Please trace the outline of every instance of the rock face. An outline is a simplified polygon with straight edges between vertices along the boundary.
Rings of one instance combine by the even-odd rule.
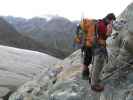
[[[118,33],[118,35],[114,38],[110,37],[108,41],[109,62],[104,65],[103,73],[101,73],[101,76],[102,82],[105,86],[105,88],[104,92],[98,93],[95,92],[90,89],[90,86],[88,81],[82,80],[81,75],[81,63],[82,59],[80,59],[80,51],[77,51],[63,61],[57,64],[63,66],[63,71],[59,74],[57,76],[57,81],[54,85],[49,81],[52,84],[47,84],[47,88],[45,87],[46,85],[45,83],[42,84],[38,83],[40,84],[36,83],[42,81],[30,81],[28,85],[25,87],[29,89],[25,91],[22,90],[26,90],[25,89],[23,85],[22,88],[18,89],[18,92],[16,92],[11,96],[9,100],[16,100],[15,97],[31,98],[31,100],[133,100],[133,78],[132,80],[133,74],[133,44],[132,46],[133,40],[133,11],[133,3],[126,8],[126,9],[117,19],[119,23],[120,20],[124,20],[126,21],[126,25],[122,26],[123,27],[113,31]],[[32,83],[36,84],[30,93],[27,91],[31,90],[28,88],[34,84]],[[26,100],[28,99],[23,99]]]
[[[13,92],[20,86],[26,82],[38,76],[38,74],[42,72],[42,71],[45,72],[48,68],[53,66],[56,62],[61,61],[58,59],[53,57],[46,54],[41,53],[33,51],[20,49],[15,48],[11,47],[4,46],[0,46],[0,79],[0,97],[3,97],[8,94],[7,93],[11,94],[11,92]]]

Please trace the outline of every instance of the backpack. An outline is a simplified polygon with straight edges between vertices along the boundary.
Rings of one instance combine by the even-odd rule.
[[[94,44],[95,43],[95,39],[98,35],[97,29],[96,26],[97,20],[93,20],[85,18],[86,19],[81,20],[79,25],[77,26],[76,35],[74,39],[75,43],[81,46],[78,47],[87,47],[91,48]]]
[[[103,20],[99,20],[87,19],[88,18],[81,20],[79,26],[78,25],[76,33],[75,42],[76,44],[81,45],[78,47],[83,48],[81,47],[86,47],[90,48],[94,47],[98,44],[104,47],[106,47],[106,40],[108,36],[107,33],[112,30],[112,27],[107,27],[109,26],[105,25]]]

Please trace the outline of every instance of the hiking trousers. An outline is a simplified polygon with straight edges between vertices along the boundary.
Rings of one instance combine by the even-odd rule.
[[[92,57],[93,53],[92,54],[92,49],[93,48],[85,47],[83,51],[84,51],[83,63],[85,66],[89,66],[90,65],[92,61]]]
[[[94,53],[94,58],[91,71],[91,85],[95,85],[99,84],[100,79],[100,75],[102,70],[103,69],[105,60],[106,60],[107,52],[106,48],[102,47],[97,47],[99,48],[95,48]]]

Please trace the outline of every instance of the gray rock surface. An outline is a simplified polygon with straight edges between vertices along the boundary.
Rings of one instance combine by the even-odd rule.
[[[97,93],[91,90],[90,86],[88,81],[82,80],[81,75],[81,63],[82,59],[80,59],[80,51],[77,51],[63,61],[62,61],[56,64],[61,66],[62,64],[63,68],[62,72],[57,75],[57,81],[54,85],[48,77],[48,81],[47,82],[46,77],[44,80],[46,80],[45,83],[41,84],[42,80],[38,81],[34,80],[29,82],[31,84],[25,83],[29,85],[20,87],[17,92],[16,92],[11,96],[9,100],[16,100],[15,97],[23,95],[23,98],[26,98],[31,97],[28,100],[133,100],[133,78],[132,80],[133,72],[133,27],[133,3],[126,8],[126,9],[117,19],[119,23],[121,19],[126,21],[126,25],[121,27],[116,30],[115,29],[113,34],[117,32],[118,36],[114,38],[110,37],[108,41],[109,62],[104,66],[103,73],[101,73],[101,76],[102,82],[105,86],[105,90],[101,93]],[[32,93],[31,91],[30,93],[26,91],[22,92],[27,88],[32,87],[33,84],[34,86]],[[45,77],[48,76],[45,73]],[[28,99],[21,99],[23,100],[27,100]],[[34,91],[37,91],[36,94]]]
[[[46,71],[46,69],[53,66],[56,62],[60,61],[60,60],[54,57],[50,56],[49,55],[38,52],[27,50],[4,46],[0,46],[0,97],[7,95],[7,93],[13,92],[20,86],[26,82],[31,80],[38,76],[39,74],[40,73]]]

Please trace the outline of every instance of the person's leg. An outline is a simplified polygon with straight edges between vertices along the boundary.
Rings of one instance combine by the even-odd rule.
[[[84,52],[84,57],[83,68],[82,73],[83,79],[87,79],[88,81],[89,77],[89,73],[90,74],[88,66],[91,64],[92,59],[92,55],[91,48],[86,48]]]
[[[105,88],[100,84],[99,79],[100,81],[100,74],[103,68],[104,64],[104,58],[105,60],[104,55],[103,53],[102,55],[98,54],[100,55],[95,55],[94,60],[93,67],[92,65],[91,79],[91,88],[96,91],[101,91]]]
[[[88,65],[87,62],[86,57],[84,57],[84,60],[82,72],[82,78],[86,80],[88,80],[90,72],[89,74],[89,71]]]

